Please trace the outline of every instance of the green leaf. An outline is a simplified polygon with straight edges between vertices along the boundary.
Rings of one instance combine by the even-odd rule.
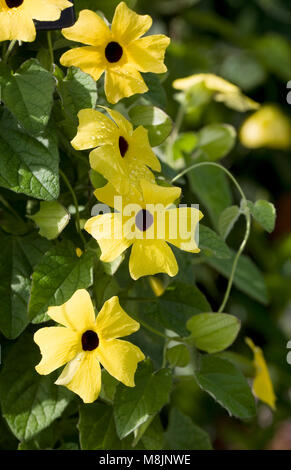
[[[11,115],[6,111],[0,113],[0,186],[10,189],[18,193],[23,193],[27,195],[38,199],[53,200],[57,198],[59,194],[59,176],[58,172],[59,156],[58,151],[53,132],[49,131],[47,135],[43,135],[36,138],[28,135],[19,127]]]
[[[26,327],[29,322],[27,311],[31,281],[30,280],[34,261],[39,260],[48,247],[48,243],[42,244],[40,237],[31,236],[25,237],[5,236],[0,234],[0,240],[1,246],[6,248],[1,250],[0,255],[0,276],[1,280],[0,287],[0,307],[1,311],[0,320],[0,330],[7,338],[12,339],[16,338]]]
[[[227,179],[222,170],[214,167],[199,167],[201,168],[196,168],[187,174],[192,191],[196,194],[208,211],[215,227],[217,227],[220,214],[223,210],[230,206],[232,202],[232,198]]]
[[[102,369],[102,374],[101,379],[102,386],[100,394],[100,399],[110,403],[113,403],[117,386],[119,382],[104,369]]]
[[[40,209],[37,213],[32,216],[28,216],[40,227],[39,234],[49,240],[57,238],[60,233],[64,230],[70,219],[70,216],[68,212],[60,203],[56,201],[48,202],[45,201],[40,203]]]
[[[218,160],[224,157],[231,151],[235,144],[236,136],[236,132],[233,126],[225,124],[210,124],[202,129],[198,134],[198,147],[203,153],[207,160],[214,161]]]
[[[176,281],[169,285],[164,294],[160,297],[150,302],[139,303],[139,318],[145,321],[160,330],[168,329],[173,331],[180,335],[184,335],[187,334],[186,323],[194,314],[212,310],[206,298],[198,288],[192,284],[187,284]]]
[[[212,448],[208,434],[202,429],[193,423],[190,417],[185,415],[176,408],[172,408],[170,413],[169,424],[165,436],[166,440],[165,447],[168,450],[211,450]]]
[[[180,344],[167,349],[166,353],[166,357],[172,368],[173,367],[184,367],[189,364],[190,360],[190,354],[188,349],[185,345],[181,344]]]
[[[276,216],[276,210],[273,204],[267,201],[263,200],[257,200],[254,204],[249,201],[248,206],[254,219],[268,232],[270,233],[274,230],[275,226]]]
[[[243,419],[249,419],[255,416],[256,411],[254,398],[247,382],[243,375],[233,364],[226,360],[213,356],[203,355],[200,359],[199,371],[195,372],[195,377],[200,387],[214,398],[222,407],[226,408],[230,415]]]
[[[98,96],[97,91],[96,83],[91,76],[83,72],[78,68],[70,67],[64,80],[59,82],[59,90],[62,98],[62,102],[64,113],[69,122],[65,124],[70,126],[72,135],[76,132],[76,128],[78,124],[77,114],[82,109],[90,108],[95,108]]]
[[[178,160],[184,157],[185,153],[187,155],[191,154],[197,145],[198,139],[197,135],[193,132],[186,132],[188,133],[183,133],[179,135],[177,139],[175,141],[173,147],[173,156],[174,160]]]
[[[146,426],[146,428],[142,434],[140,439],[142,444],[146,450],[162,450],[164,447],[164,430],[159,415],[157,415],[153,418],[149,418],[150,421],[149,426],[146,422],[140,427],[137,433],[137,438],[139,437],[138,434],[143,427]],[[135,443],[137,440],[135,437]]]
[[[240,321],[235,317],[231,315],[222,313],[203,313],[192,317],[187,323],[187,327],[191,334],[190,336],[193,340],[196,348],[209,353],[216,353],[225,350],[233,343],[237,336],[240,329]]]
[[[264,279],[261,273],[249,257],[242,255],[239,259],[234,278],[234,285],[243,292],[258,301],[264,304],[268,304],[268,294]],[[221,260],[213,258],[206,258],[204,261],[226,277],[229,278],[232,269],[234,258],[236,254],[235,252],[231,250],[231,258],[226,260]]]
[[[240,210],[238,206],[236,204],[225,209],[220,215],[218,223],[218,228],[219,232],[225,241],[225,239],[226,239],[233,228],[240,215]]]
[[[172,122],[169,116],[165,112],[160,109],[156,107],[150,106],[139,105],[134,107],[129,111],[129,115],[134,126],[139,126],[141,125],[147,129],[149,134],[149,140],[152,147],[160,145],[169,135],[172,129]]]
[[[156,414],[168,402],[172,384],[172,379],[169,370],[163,369],[153,374],[153,367],[150,361],[148,360],[141,364],[136,373],[135,378],[135,388],[129,388],[120,383],[117,388],[114,407],[114,412],[117,434],[121,439],[127,436],[147,420],[152,415]]]
[[[120,450],[129,448],[129,440],[127,439],[121,441],[117,436],[115,427],[112,407],[101,403],[93,403],[95,404],[83,405],[80,408],[80,418],[78,426],[80,433],[80,442],[82,450]]]
[[[230,258],[231,254],[229,248],[219,235],[218,235],[212,230],[208,227],[201,224],[199,224],[199,247],[203,250],[205,250],[207,255],[213,256],[220,259],[225,259]]]
[[[40,359],[40,354],[37,346],[33,343],[32,338],[25,333],[12,347],[5,359],[3,368],[0,375],[0,399],[3,415],[14,435],[20,440],[28,440],[47,427],[57,418],[60,417],[67,405],[72,395],[66,388],[54,385],[56,374],[52,374],[48,376],[42,376],[36,373],[34,368]]]
[[[149,89],[149,91],[144,94],[139,98],[141,103],[145,102],[145,104],[151,104],[160,108],[165,109],[167,106],[167,95],[161,80],[159,76],[153,73],[146,73],[142,75],[145,82]]]
[[[45,254],[41,261],[36,267],[32,277],[32,286],[29,304],[29,317],[37,322],[46,320],[46,316],[43,315],[47,310],[49,306],[61,305],[68,300],[74,293],[78,289],[84,288],[85,289],[92,285],[93,281],[93,254],[89,252],[85,252],[78,258],[75,247],[71,242],[64,240]]]
[[[1,81],[2,85],[2,99],[7,107],[24,128],[31,134],[38,134],[43,132],[48,123],[53,103],[53,95],[55,88],[55,80],[51,73],[42,67],[36,59],[31,59],[22,64],[21,68],[15,74],[5,74]]]

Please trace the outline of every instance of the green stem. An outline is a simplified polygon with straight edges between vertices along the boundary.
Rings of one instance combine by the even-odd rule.
[[[148,324],[136,316],[131,312],[131,317],[135,319],[141,325],[149,331],[163,338],[169,342],[171,340],[179,342],[184,342],[184,339],[177,336],[171,337],[166,335]],[[125,300],[124,298],[120,298],[120,300]],[[136,299],[130,299],[133,300],[138,300]]]
[[[199,167],[206,166],[211,166],[216,167],[220,169],[226,173],[233,182],[237,188],[241,195],[243,200],[246,202],[247,201],[244,193],[242,189],[239,184],[233,176],[226,168],[219,164],[212,162],[200,162],[195,164],[194,164],[187,168],[181,172],[171,180],[171,183],[175,182],[190,171]]]
[[[47,33],[47,37],[49,53],[51,62],[51,72],[53,72],[54,58],[54,54],[52,42],[51,31],[48,31]]]
[[[175,125],[171,135],[170,138],[170,145],[172,146],[174,143],[178,135],[183,122],[184,117],[185,113],[185,108],[184,104],[180,104],[175,121]]]
[[[18,40],[12,40],[9,45],[4,55],[3,59],[3,63],[7,63],[7,61],[17,41]]]
[[[234,259],[230,276],[224,298],[218,312],[219,313],[223,312],[224,309],[228,300],[231,290],[236,270],[239,259],[247,243],[250,234],[251,222],[251,218],[249,212],[245,212],[246,222],[246,230],[244,238]]]
[[[221,305],[217,313],[223,312],[224,309],[229,297],[231,290],[237,266],[240,257],[247,243],[250,233],[251,221],[251,217],[247,205],[247,200],[245,195],[241,187],[237,181],[234,177],[226,168],[219,164],[212,162],[200,162],[195,164],[194,164],[179,173],[176,177],[172,179],[171,184],[177,180],[190,171],[203,166],[211,166],[216,167],[220,169],[225,172],[232,181],[236,187],[240,194],[244,203],[244,214],[246,218],[246,230],[245,235],[237,253],[234,259],[226,291]]]
[[[62,170],[60,169],[59,171],[62,178],[66,185],[72,196],[76,211],[76,227],[79,234],[82,240],[84,245],[86,244],[86,241],[83,234],[81,230],[80,221],[80,217],[78,203],[76,195],[68,179]]]

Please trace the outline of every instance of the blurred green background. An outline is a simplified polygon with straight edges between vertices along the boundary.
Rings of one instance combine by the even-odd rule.
[[[277,410],[273,414],[267,406],[259,404],[257,421],[250,424],[243,424],[232,418],[228,418],[223,410],[198,390],[193,380],[185,379],[178,382],[174,395],[174,400],[179,408],[211,433],[216,449],[291,449],[291,366],[287,362],[287,343],[291,337],[291,149],[283,151],[273,148],[246,149],[239,141],[231,153],[222,162],[235,175],[250,200],[267,199],[274,203],[278,213],[275,231],[269,236],[254,224],[246,252],[263,272],[269,292],[270,302],[265,307],[233,288],[228,311],[241,317],[243,328],[234,349],[251,358],[250,352],[244,342],[244,337],[249,336],[263,349],[271,374],[277,397]],[[173,97],[172,81],[176,78],[203,72],[217,74],[241,87],[244,93],[261,103],[276,104],[289,119],[291,115],[291,108],[286,99],[288,91],[287,83],[291,78],[291,6],[289,0],[163,0],[157,1],[139,0],[135,9],[154,16],[156,30],[171,35],[172,42],[167,54],[168,75],[164,83],[168,97]],[[218,103],[212,104],[186,116],[182,131],[192,131],[208,123],[223,122],[234,125],[238,132],[244,120],[253,113],[240,113],[233,111]],[[221,297],[226,282],[217,275],[213,281],[213,272],[202,266],[200,275],[206,285],[213,304]],[[242,220],[236,226],[228,241],[232,247],[237,247],[243,236],[244,228]],[[174,120],[179,105],[171,98],[167,110]]]

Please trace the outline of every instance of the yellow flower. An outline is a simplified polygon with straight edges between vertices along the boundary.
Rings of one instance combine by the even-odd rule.
[[[61,374],[55,383],[66,387],[79,395],[85,403],[91,403],[98,398],[101,387],[101,371],[100,364],[115,378],[131,388],[135,386],[134,377],[138,362],[144,360],[144,355],[138,347],[128,342],[117,338],[129,335],[138,330],[140,325],[128,316],[120,306],[118,297],[113,297],[105,303],[96,318],[90,296],[86,290],[82,289],[76,291],[69,301],[60,306],[48,308],[48,314],[54,321],[64,326],[48,327],[42,328],[35,333],[34,340],[40,347],[42,358],[36,369],[39,374],[46,375],[66,364]]]
[[[192,93],[197,85],[202,85],[207,90],[212,93],[215,100],[219,102],[223,102],[225,105],[238,111],[245,111],[258,108],[259,104],[246,96],[242,93],[239,87],[220,77],[213,74],[205,74],[201,73],[180,79],[175,80],[173,83],[173,87],[178,90],[181,90],[187,93]]]
[[[164,35],[154,35],[142,37],[152,25],[152,20],[150,16],[137,14],[127,7],[126,3],[122,2],[116,8],[111,30],[100,16],[89,10],[82,10],[78,20],[75,25],[62,31],[64,36],[70,40],[85,44],[86,46],[70,50],[63,54],[60,60],[61,64],[68,67],[74,65],[92,76],[97,81],[105,71],[105,91],[108,101],[113,104],[125,97],[129,97],[137,93],[146,93],[148,89],[142,77],[140,72],[164,73],[167,69],[164,63],[165,51],[171,40]]]
[[[33,20],[46,21],[54,21],[60,19],[61,11],[73,5],[69,0],[0,0],[0,41],[11,40],[19,40],[29,42],[34,41],[36,36],[36,30]]]
[[[272,382],[270,377],[267,365],[261,348],[257,347],[250,338],[246,338],[246,344],[250,347],[254,354],[254,364],[256,372],[253,384],[253,391],[254,395],[262,401],[270,406],[275,411],[275,405],[276,397],[274,393]]]
[[[276,105],[264,105],[256,112],[246,119],[241,128],[240,133],[240,139],[243,145],[248,148],[257,148],[264,147],[276,149],[286,150],[291,147],[291,121]]]
[[[127,193],[133,185],[139,191],[138,179],[146,179],[153,182],[155,181],[154,176],[148,167],[155,171],[160,171],[161,167],[160,162],[151,149],[148,138],[148,132],[142,125],[134,130],[132,124],[120,113],[109,108],[105,108],[112,119],[108,117],[100,112],[93,109],[85,109],[80,111],[78,115],[79,119],[78,133],[71,143],[75,149],[80,150],[95,148],[90,154],[90,164],[92,168],[102,174],[120,193]]]
[[[195,240],[195,232],[199,220],[203,217],[200,211],[192,207],[170,208],[174,201],[180,197],[181,189],[176,187],[162,187],[145,180],[140,181],[142,200],[137,202],[131,194],[122,197],[117,195],[112,185],[108,183],[104,188],[98,189],[94,193],[99,200],[114,208],[117,212],[99,215],[88,220],[84,227],[99,243],[101,250],[101,261],[110,262],[114,260],[128,248],[132,246],[129,264],[130,276],[136,280],[143,276],[166,272],[169,276],[175,276],[178,272],[178,266],[174,255],[168,243],[188,252],[196,253],[200,251]]]

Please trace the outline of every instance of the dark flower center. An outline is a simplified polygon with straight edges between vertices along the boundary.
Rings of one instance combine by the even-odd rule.
[[[124,157],[128,149],[128,143],[124,137],[120,136],[119,139],[119,148],[121,156]]]
[[[119,61],[121,58],[123,54],[123,49],[118,42],[111,42],[106,46],[105,53],[106,59],[111,63],[115,63]]]
[[[142,231],[146,231],[149,227],[150,228],[153,223],[153,215],[148,211],[144,209],[143,209],[139,211],[136,216],[135,221],[136,226]]]
[[[8,7],[9,8],[16,8],[22,5],[22,4],[24,0],[5,0]]]
[[[98,336],[95,332],[91,330],[87,330],[82,336],[82,347],[84,351],[91,351],[97,348],[99,344],[99,340]]]

